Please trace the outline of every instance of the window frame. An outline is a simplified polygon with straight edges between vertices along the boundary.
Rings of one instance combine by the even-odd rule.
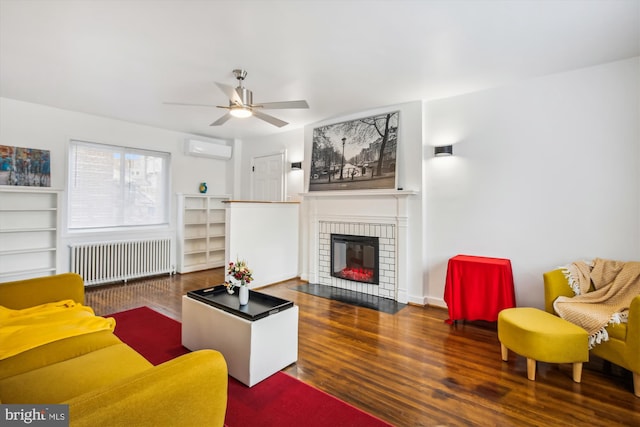
[[[67,158],[68,162],[66,184],[67,189],[66,206],[67,211],[65,225],[66,232],[70,234],[77,234],[97,232],[109,232],[128,231],[138,229],[166,229],[170,227],[172,215],[171,210],[171,153],[167,151],[152,150],[127,146],[94,142],[81,139],[74,138],[69,140]],[[123,159],[130,154],[164,158],[165,170],[163,174],[164,187],[162,207],[163,211],[163,219],[157,223],[139,224],[124,224],[124,209],[117,213],[120,218],[120,224],[92,226],[79,226],[71,224],[72,214],[72,199],[74,175],[76,171],[72,163],[75,155],[74,151],[77,146],[88,147],[93,147],[114,153],[119,151]],[[120,169],[121,180],[127,170],[124,161]],[[123,188],[120,200],[124,202],[126,193]]]

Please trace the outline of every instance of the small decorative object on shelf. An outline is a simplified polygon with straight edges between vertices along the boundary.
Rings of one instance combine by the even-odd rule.
[[[235,262],[230,262],[228,266],[227,273],[230,277],[224,284],[229,294],[234,294],[234,287],[239,287],[239,295],[240,305],[246,305],[248,302],[249,294],[248,289],[248,285],[253,279],[252,274],[252,270],[248,268],[247,263],[243,260],[238,260]]]
[[[199,186],[199,192],[203,194],[205,194],[206,193],[208,188],[206,182],[201,182]]]

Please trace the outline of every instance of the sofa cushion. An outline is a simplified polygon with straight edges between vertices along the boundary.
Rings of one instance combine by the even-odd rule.
[[[199,350],[170,360],[133,376],[76,397],[63,403],[69,404],[69,414],[73,427],[120,426],[167,426],[176,427],[223,426],[227,404],[227,389],[229,380],[226,362],[222,354],[213,350]]]
[[[153,365],[124,343],[120,342],[82,355],[35,369],[0,380],[0,401],[7,404],[16,404],[27,403],[32,404],[59,403],[72,398],[151,368]]]
[[[112,332],[108,331],[101,331],[92,333],[68,338],[46,344],[32,349],[0,361],[0,380],[66,360],[78,357],[96,350],[123,343]]]

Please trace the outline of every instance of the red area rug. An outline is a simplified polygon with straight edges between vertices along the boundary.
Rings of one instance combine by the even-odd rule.
[[[254,426],[265,427],[276,426],[280,427],[299,426],[310,427],[343,426],[364,427],[391,426],[385,422],[366,413],[324,392],[306,384],[281,371],[250,388],[229,376],[228,402],[225,423],[226,427],[237,427]],[[137,351],[155,365],[189,352],[181,343],[181,324],[147,307],[142,307],[110,315],[116,319],[115,333],[119,338]]]
[[[140,307],[107,316],[115,318],[116,324],[114,333],[123,341],[143,356],[153,364],[157,365],[189,352],[181,343],[181,324],[170,318],[147,307]]]

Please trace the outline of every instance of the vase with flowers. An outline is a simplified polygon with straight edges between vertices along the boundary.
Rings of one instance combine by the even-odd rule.
[[[227,274],[229,278],[224,284],[229,294],[233,294],[235,286],[239,288],[239,299],[240,305],[245,305],[248,303],[249,295],[248,285],[253,279],[252,274],[252,270],[248,268],[245,260],[238,260],[235,262],[230,262],[227,269]]]

